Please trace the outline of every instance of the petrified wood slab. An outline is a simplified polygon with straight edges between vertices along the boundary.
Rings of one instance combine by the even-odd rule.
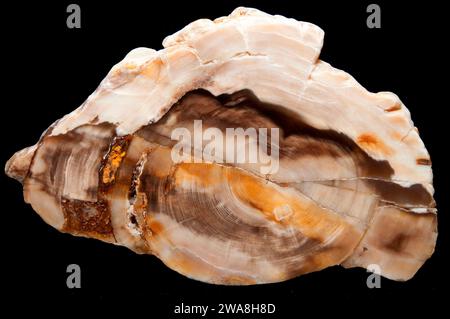
[[[380,265],[383,276],[396,280],[406,280],[412,277],[434,250],[437,224],[432,182],[431,161],[406,108],[395,94],[387,92],[370,93],[358,84],[350,75],[319,60],[324,31],[314,25],[264,13],[254,9],[238,8],[229,16],[213,20],[197,20],[163,41],[164,49],[157,51],[145,48],[135,49],[113,68],[97,89],[82,106],[53,124],[42,136],[37,144],[15,154],[6,165],[6,173],[23,184],[25,201],[49,224],[62,232],[94,238],[127,247],[138,253],[154,254],[171,268],[191,278],[217,284],[250,284],[280,281],[338,264],[348,267],[366,267],[371,264]],[[277,156],[275,166],[267,167],[268,162],[219,162],[217,156],[227,156],[226,151],[217,149],[213,158],[202,158],[205,140],[193,147],[187,161],[174,162],[173,151],[177,144],[173,137],[175,129],[183,129],[195,138],[198,120],[203,130],[216,129],[226,143],[228,128],[264,129],[266,139],[256,143]],[[270,142],[278,131],[276,147]]]

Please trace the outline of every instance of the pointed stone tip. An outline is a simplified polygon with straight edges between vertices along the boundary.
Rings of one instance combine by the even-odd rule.
[[[23,149],[15,153],[6,163],[5,167],[5,171],[6,175],[17,180],[22,183],[28,172],[31,162],[34,153],[36,149],[36,145],[34,145]]]

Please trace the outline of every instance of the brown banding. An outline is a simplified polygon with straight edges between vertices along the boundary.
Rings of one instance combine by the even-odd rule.
[[[213,127],[218,128],[223,132],[228,128],[267,128],[270,134],[270,128],[280,128],[280,161],[283,166],[283,160],[298,160],[309,157],[314,157],[318,160],[327,159],[348,158],[353,165],[351,169],[355,170],[353,177],[361,176],[375,178],[389,179],[394,172],[387,161],[378,161],[369,156],[359,145],[346,135],[330,130],[319,130],[306,123],[298,114],[288,110],[282,106],[261,102],[250,90],[244,90],[231,94],[222,95],[217,97],[204,90],[196,90],[187,93],[176,103],[170,109],[158,122],[141,128],[136,134],[152,142],[171,147],[175,143],[169,138],[173,128],[182,127],[191,130],[194,120],[202,120],[203,128]],[[270,154],[270,144],[266,146]]]
[[[7,174],[23,182],[24,198],[47,223],[59,230],[81,236],[93,237],[127,247],[135,252],[155,255],[171,268],[189,277],[211,283],[241,285],[277,282],[337,264],[352,267],[380,266],[383,276],[398,280],[410,279],[434,251],[437,233],[437,218],[433,194],[431,161],[408,111],[396,95],[388,92],[370,93],[346,72],[334,68],[319,57],[323,42],[323,31],[314,25],[263,13],[254,9],[238,8],[229,17],[197,21],[164,40],[162,50],[139,48],[131,52],[109,72],[98,88],[81,107],[64,117],[45,132],[35,147],[16,154],[6,166]],[[183,163],[174,163],[171,151],[179,151],[182,145],[170,138],[175,128],[183,128],[197,142]],[[203,129],[215,128],[207,138],[195,120],[202,120]],[[224,154],[211,154],[213,149],[219,152],[225,143]],[[279,133],[279,143],[270,144]]]
[[[159,122],[147,125],[133,135],[116,137],[113,127],[102,124],[91,127],[96,134],[84,136],[86,131],[75,130],[63,135],[44,139],[43,146],[53,150],[42,157],[48,164],[43,185],[53,192],[60,191],[66,177],[76,177],[81,171],[73,169],[69,175],[65,175],[66,164],[75,151],[79,158],[89,158],[89,150],[72,147],[76,140],[88,140],[91,150],[98,151],[97,162],[88,172],[97,174],[95,182],[85,187],[85,197],[71,198],[61,193],[61,206],[65,221],[61,231],[125,244],[136,252],[160,255],[164,262],[181,273],[202,275],[192,269],[199,267],[215,275],[213,282],[225,284],[248,284],[256,282],[250,275],[234,276],[233,271],[247,273],[252,267],[262,269],[268,265],[279,271],[267,281],[283,280],[343,262],[349,257],[360,241],[378,203],[378,198],[372,204],[360,207],[369,210],[358,217],[335,211],[332,205],[325,205],[324,198],[304,196],[301,188],[275,174],[270,178],[258,175],[257,170],[232,164],[190,163],[172,163],[170,151],[175,142],[169,137],[172,130],[178,127],[192,128],[194,120],[203,120],[203,128],[216,127],[223,132],[228,128],[280,128],[280,169],[302,171],[304,163],[318,163],[315,176],[318,180],[327,178],[318,168],[336,160],[348,171],[349,180],[322,182],[338,188],[345,188],[360,195],[366,192],[376,194],[381,200],[401,206],[432,206],[432,195],[420,184],[405,188],[390,181],[393,171],[388,162],[373,159],[365,150],[372,149],[383,150],[383,145],[374,135],[364,134],[355,142],[347,136],[331,130],[319,130],[309,125],[298,115],[281,106],[261,102],[248,90],[216,97],[204,90],[196,90],[188,93],[171,108]],[[186,236],[214,242],[215,252],[234,266],[242,258],[256,263],[248,269],[242,265],[222,277],[217,275],[217,258],[209,255],[198,257],[194,247],[168,257],[163,254],[168,245],[173,249],[179,249],[180,231]],[[400,234],[382,244],[383,250],[402,255],[410,247],[408,238]],[[224,253],[229,250],[243,255],[235,260]],[[104,126],[109,132],[103,135],[96,131]],[[369,249],[375,244],[367,242]],[[351,178],[356,178],[356,182],[351,184]],[[36,180],[42,179],[33,175]]]

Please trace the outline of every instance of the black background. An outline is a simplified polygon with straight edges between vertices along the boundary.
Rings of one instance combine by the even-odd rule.
[[[375,313],[389,315],[394,311],[404,315],[422,309],[429,315],[444,306],[441,298],[447,289],[449,210],[448,160],[446,154],[449,122],[444,110],[448,107],[448,81],[445,76],[447,66],[444,45],[448,38],[445,22],[445,10],[436,2],[395,2],[373,1],[381,6],[382,29],[367,29],[367,1],[222,1],[127,1],[117,2],[71,1],[81,6],[81,29],[67,29],[66,24],[68,1],[18,3],[1,6],[2,42],[2,125],[1,160],[2,166],[15,151],[35,143],[43,131],[54,121],[79,106],[96,87],[112,66],[120,60],[133,48],[142,46],[160,49],[163,38],[198,18],[214,18],[229,14],[235,7],[243,5],[317,24],[325,31],[325,42],[320,58],[351,74],[370,91],[394,91],[409,109],[432,158],[439,217],[439,236],[436,252],[411,281],[398,283],[382,278],[382,289],[367,289],[365,270],[334,267],[277,284],[245,287],[214,286],[190,280],[167,268],[155,257],[137,255],[125,248],[60,233],[44,223],[23,200],[20,184],[2,175],[1,234],[2,238],[1,273],[2,306],[18,312],[26,311],[68,314],[80,310],[87,314],[94,306],[103,312],[125,310],[132,316],[147,318],[194,318],[199,316],[178,316],[173,314],[174,306],[181,303],[213,306],[219,303],[275,303],[278,317],[297,318],[327,314],[364,316]],[[72,263],[80,264],[82,273],[82,289],[66,288],[66,266]],[[58,312],[56,306],[64,306],[63,312]]]

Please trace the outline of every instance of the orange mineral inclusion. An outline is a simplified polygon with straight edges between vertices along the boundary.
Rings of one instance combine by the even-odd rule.
[[[119,167],[121,162],[123,158],[126,154],[126,151],[124,151],[121,145],[116,145],[112,147],[107,159],[107,161],[103,169],[102,180],[104,184],[108,184],[114,181],[116,172]]]

